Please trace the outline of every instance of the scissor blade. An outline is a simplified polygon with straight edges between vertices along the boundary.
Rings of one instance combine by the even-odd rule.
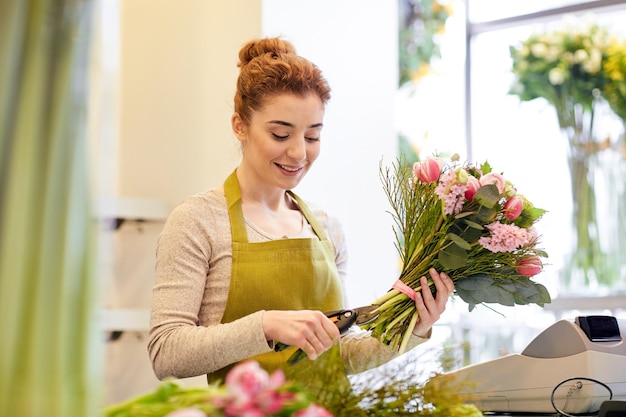
[[[354,308],[353,310],[357,313],[357,317],[355,323],[355,324],[360,325],[366,324],[371,322],[377,318],[380,313],[378,309],[379,305],[372,304],[372,305]]]

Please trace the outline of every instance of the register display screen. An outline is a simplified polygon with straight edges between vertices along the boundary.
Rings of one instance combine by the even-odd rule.
[[[618,323],[616,318],[611,316],[581,316],[576,319],[577,323],[587,336],[592,342],[599,342],[620,341],[621,337]]]

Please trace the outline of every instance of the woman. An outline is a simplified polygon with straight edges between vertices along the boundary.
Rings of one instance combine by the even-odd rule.
[[[240,71],[231,122],[234,134],[241,144],[242,161],[221,187],[190,197],[173,211],[167,221],[157,246],[156,280],[153,297],[149,351],[155,373],[159,378],[174,377],[180,378],[208,374],[210,381],[223,377],[231,365],[249,358],[255,359],[269,371],[286,365],[286,361],[295,348],[301,348],[313,362],[332,347],[340,353],[347,374],[363,371],[392,359],[396,354],[356,326],[340,338],[338,328],[322,312],[342,308],[344,303],[343,282],[346,269],[346,245],[340,224],[319,208],[310,208],[290,190],[299,184],[319,155],[325,105],[330,97],[330,89],[317,66],[297,55],[291,43],[276,37],[250,41],[239,51]],[[454,286],[450,278],[433,270],[431,276],[437,288],[436,297],[431,293],[424,277],[423,293],[415,298],[420,318],[414,328],[410,348],[429,337],[431,327],[443,311]],[[293,346],[283,352],[273,352],[277,342]]]

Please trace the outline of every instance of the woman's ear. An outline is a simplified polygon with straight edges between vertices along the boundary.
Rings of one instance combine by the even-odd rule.
[[[246,137],[247,130],[247,126],[246,124],[238,113],[233,113],[231,120],[232,129],[235,135],[240,141],[244,141]]]

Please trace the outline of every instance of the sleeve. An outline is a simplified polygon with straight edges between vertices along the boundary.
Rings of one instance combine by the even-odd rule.
[[[168,377],[183,378],[210,373],[232,363],[270,350],[262,329],[262,310],[227,324],[220,324],[223,309],[228,293],[230,266],[223,270],[212,262],[215,252],[214,236],[225,233],[230,237],[230,230],[221,230],[224,226],[216,222],[205,206],[184,203],[172,211],[157,242],[155,276],[148,346],[149,354],[155,374],[160,380]]]
[[[346,371],[348,375],[359,373],[382,365],[402,355],[396,352],[389,346],[382,343],[371,336],[371,332],[360,329],[358,326],[353,326],[341,337],[341,351]],[[423,338],[413,335],[411,336],[407,345],[406,352],[430,339],[430,331],[427,337]]]

